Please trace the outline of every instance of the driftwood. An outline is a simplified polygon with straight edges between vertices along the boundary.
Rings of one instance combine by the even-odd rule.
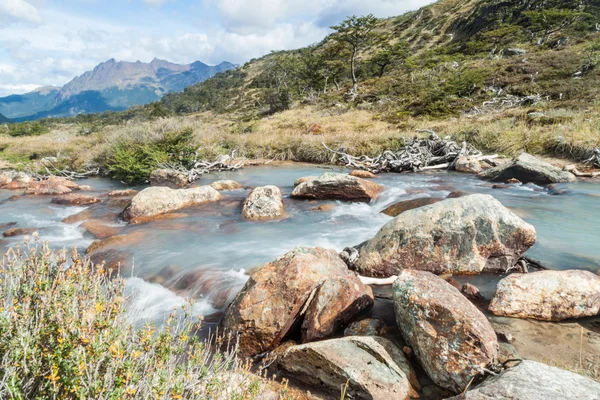
[[[225,155],[220,157],[215,161],[211,162],[198,159],[198,154],[194,152],[194,160],[187,166],[180,163],[158,163],[158,168],[170,170],[185,174],[188,178],[188,182],[191,183],[199,179],[203,175],[208,173],[226,171],[235,171],[244,167],[245,160],[235,158],[235,151],[233,151],[231,155]]]
[[[333,153],[332,162],[338,161],[343,163],[350,168],[364,170],[374,173],[389,172],[421,171],[435,169],[454,169],[458,158],[462,156],[476,157],[493,164],[493,156],[485,156],[478,150],[465,142],[459,144],[448,137],[442,139],[432,130],[418,130],[418,132],[431,134],[427,139],[421,139],[415,138],[405,143],[404,147],[397,151],[386,150],[376,157],[361,156],[355,157],[344,152],[331,149],[323,142],[323,146],[328,150]]]
[[[35,180],[41,181],[46,180],[53,176],[65,178],[69,180],[82,179],[88,178],[92,176],[98,176],[100,173],[100,168],[93,168],[83,172],[79,172],[65,169],[61,169],[57,167],[50,161],[46,161],[44,164],[44,168],[45,172],[33,171],[29,166],[27,173],[29,175]]]
[[[590,164],[597,167],[600,167],[600,148],[595,148],[593,151],[593,156],[589,158],[589,159],[585,161],[586,164]]]

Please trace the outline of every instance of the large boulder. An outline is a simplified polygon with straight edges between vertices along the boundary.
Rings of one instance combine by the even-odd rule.
[[[401,351],[388,340],[380,337],[361,337],[355,336],[312,343],[289,347],[280,357],[279,366],[290,375],[304,382],[333,392],[338,398],[341,388],[348,384],[347,394],[349,398],[380,400],[396,399],[401,400],[408,400],[414,392],[410,382],[416,382],[412,368]]]
[[[406,211],[407,211],[436,203],[444,199],[433,197],[424,197],[420,198],[401,201],[393,204],[384,209],[382,213],[392,217],[396,217]]]
[[[291,195],[292,198],[328,200],[340,200],[347,201],[368,202],[377,198],[383,189],[383,186],[373,182],[346,174],[328,172],[320,176],[301,183],[295,187]]]
[[[160,187],[181,188],[188,184],[188,178],[186,174],[177,171],[166,169],[160,169],[152,171],[149,180],[151,185]]]
[[[225,330],[238,333],[241,352],[245,355],[255,355],[275,348],[287,336],[300,327],[303,342],[318,340],[328,337],[341,327],[351,321],[353,317],[372,306],[374,301],[372,291],[368,286],[362,284],[358,277],[348,270],[346,265],[333,250],[298,248],[278,259],[269,263],[253,274],[223,316],[222,325]]]
[[[219,192],[209,186],[202,186],[189,189],[173,189],[166,187],[150,187],[143,190],[133,197],[130,204],[125,210],[123,214],[123,220],[134,223],[150,219],[159,215],[188,207],[221,200],[222,198]]]
[[[488,195],[477,194],[448,200],[404,212],[384,226],[374,238],[360,246],[358,259],[354,262],[354,266],[362,276],[387,277],[398,274],[402,269],[413,269],[424,270],[436,273],[475,274],[482,272],[503,272],[513,267],[523,252],[530,248],[536,241],[536,233],[534,228],[502,205],[499,201]]]
[[[12,176],[12,174],[8,172],[3,172],[1,173],[0,174],[0,187],[1,187],[8,184],[13,181]]]
[[[279,188],[275,186],[265,186],[263,187],[257,187],[249,194],[244,203],[242,213],[243,217],[250,220],[260,220],[273,219],[281,217],[285,214],[285,208],[281,192]]]
[[[460,395],[447,400],[581,400],[598,400],[600,396],[600,383],[586,377],[554,367],[533,361],[525,360],[516,366],[508,369],[497,376],[491,376],[478,386]]]
[[[85,205],[89,205],[101,202],[101,200],[96,197],[77,193],[71,193],[61,196],[55,197],[50,201],[55,204],[66,205],[76,205],[80,206]]]
[[[546,270],[527,274],[513,274],[503,279],[498,283],[496,292],[489,306],[489,310],[496,315],[503,316],[534,319],[546,321],[558,321],[571,318],[578,318],[597,315],[600,311],[600,276],[596,275],[591,272],[579,270],[557,271]]]
[[[523,183],[548,184],[566,182],[571,182],[576,180],[576,176],[570,172],[564,171],[527,153],[523,153],[510,162],[488,170],[479,175],[483,178],[498,182],[505,182],[511,179],[516,179]]]
[[[453,286],[441,278],[429,272],[412,270],[403,270],[393,285],[393,299],[397,325],[407,343],[411,346],[422,366],[434,383],[453,392],[462,392],[467,386],[472,378],[478,374],[482,369],[497,361],[498,345],[496,334],[484,314],[480,311]]]
[[[457,158],[455,165],[456,172],[470,173],[477,174],[483,172],[484,168],[481,162],[475,157],[462,156]]]

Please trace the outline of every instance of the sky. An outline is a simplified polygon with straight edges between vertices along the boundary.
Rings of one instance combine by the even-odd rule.
[[[365,15],[371,13],[379,17],[399,15],[432,2],[431,0],[99,0],[0,0],[0,96],[24,93],[41,86],[64,84],[103,61],[113,58],[119,61],[138,61],[149,62],[155,57],[178,63],[190,63],[197,60],[210,64],[217,64],[224,61],[240,64],[275,50],[299,48],[319,41],[330,32],[329,27],[340,22],[348,15]]]

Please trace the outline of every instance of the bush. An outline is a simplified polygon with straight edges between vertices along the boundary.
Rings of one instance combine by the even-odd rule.
[[[28,136],[37,136],[49,133],[50,129],[46,126],[38,122],[25,122],[23,123],[8,125],[8,134],[13,137]]]
[[[188,128],[178,132],[172,132],[164,134],[159,139],[152,141],[144,141],[138,142],[128,138],[124,138],[116,142],[109,151],[107,158],[106,165],[113,177],[130,184],[139,184],[147,181],[151,173],[161,163],[173,162],[187,165],[191,162],[194,149],[191,145],[191,141],[193,134],[193,130]]]
[[[177,319],[173,313],[159,330],[150,324],[137,331],[127,321],[125,311],[127,300],[124,293],[125,281],[122,277],[112,277],[100,266],[95,266],[74,251],[69,255],[66,250],[52,252],[45,244],[9,251],[3,263],[0,278],[0,398],[5,399],[151,399],[254,399],[262,388],[262,381],[242,368],[236,354],[236,345],[218,351],[206,341],[200,340],[196,334],[199,323],[186,313],[184,317]]]

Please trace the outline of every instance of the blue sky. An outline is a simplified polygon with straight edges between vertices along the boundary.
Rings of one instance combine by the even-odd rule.
[[[427,0],[278,0],[5,0],[0,0],[0,96],[15,93],[23,93],[44,85],[63,85],[76,76],[111,58],[124,61],[150,61],[155,57],[179,63],[188,63],[198,60],[211,64],[227,61],[239,64],[274,50],[297,48],[320,41],[329,31],[329,26],[340,21],[347,15],[372,13],[379,17],[398,15],[432,2]]]

